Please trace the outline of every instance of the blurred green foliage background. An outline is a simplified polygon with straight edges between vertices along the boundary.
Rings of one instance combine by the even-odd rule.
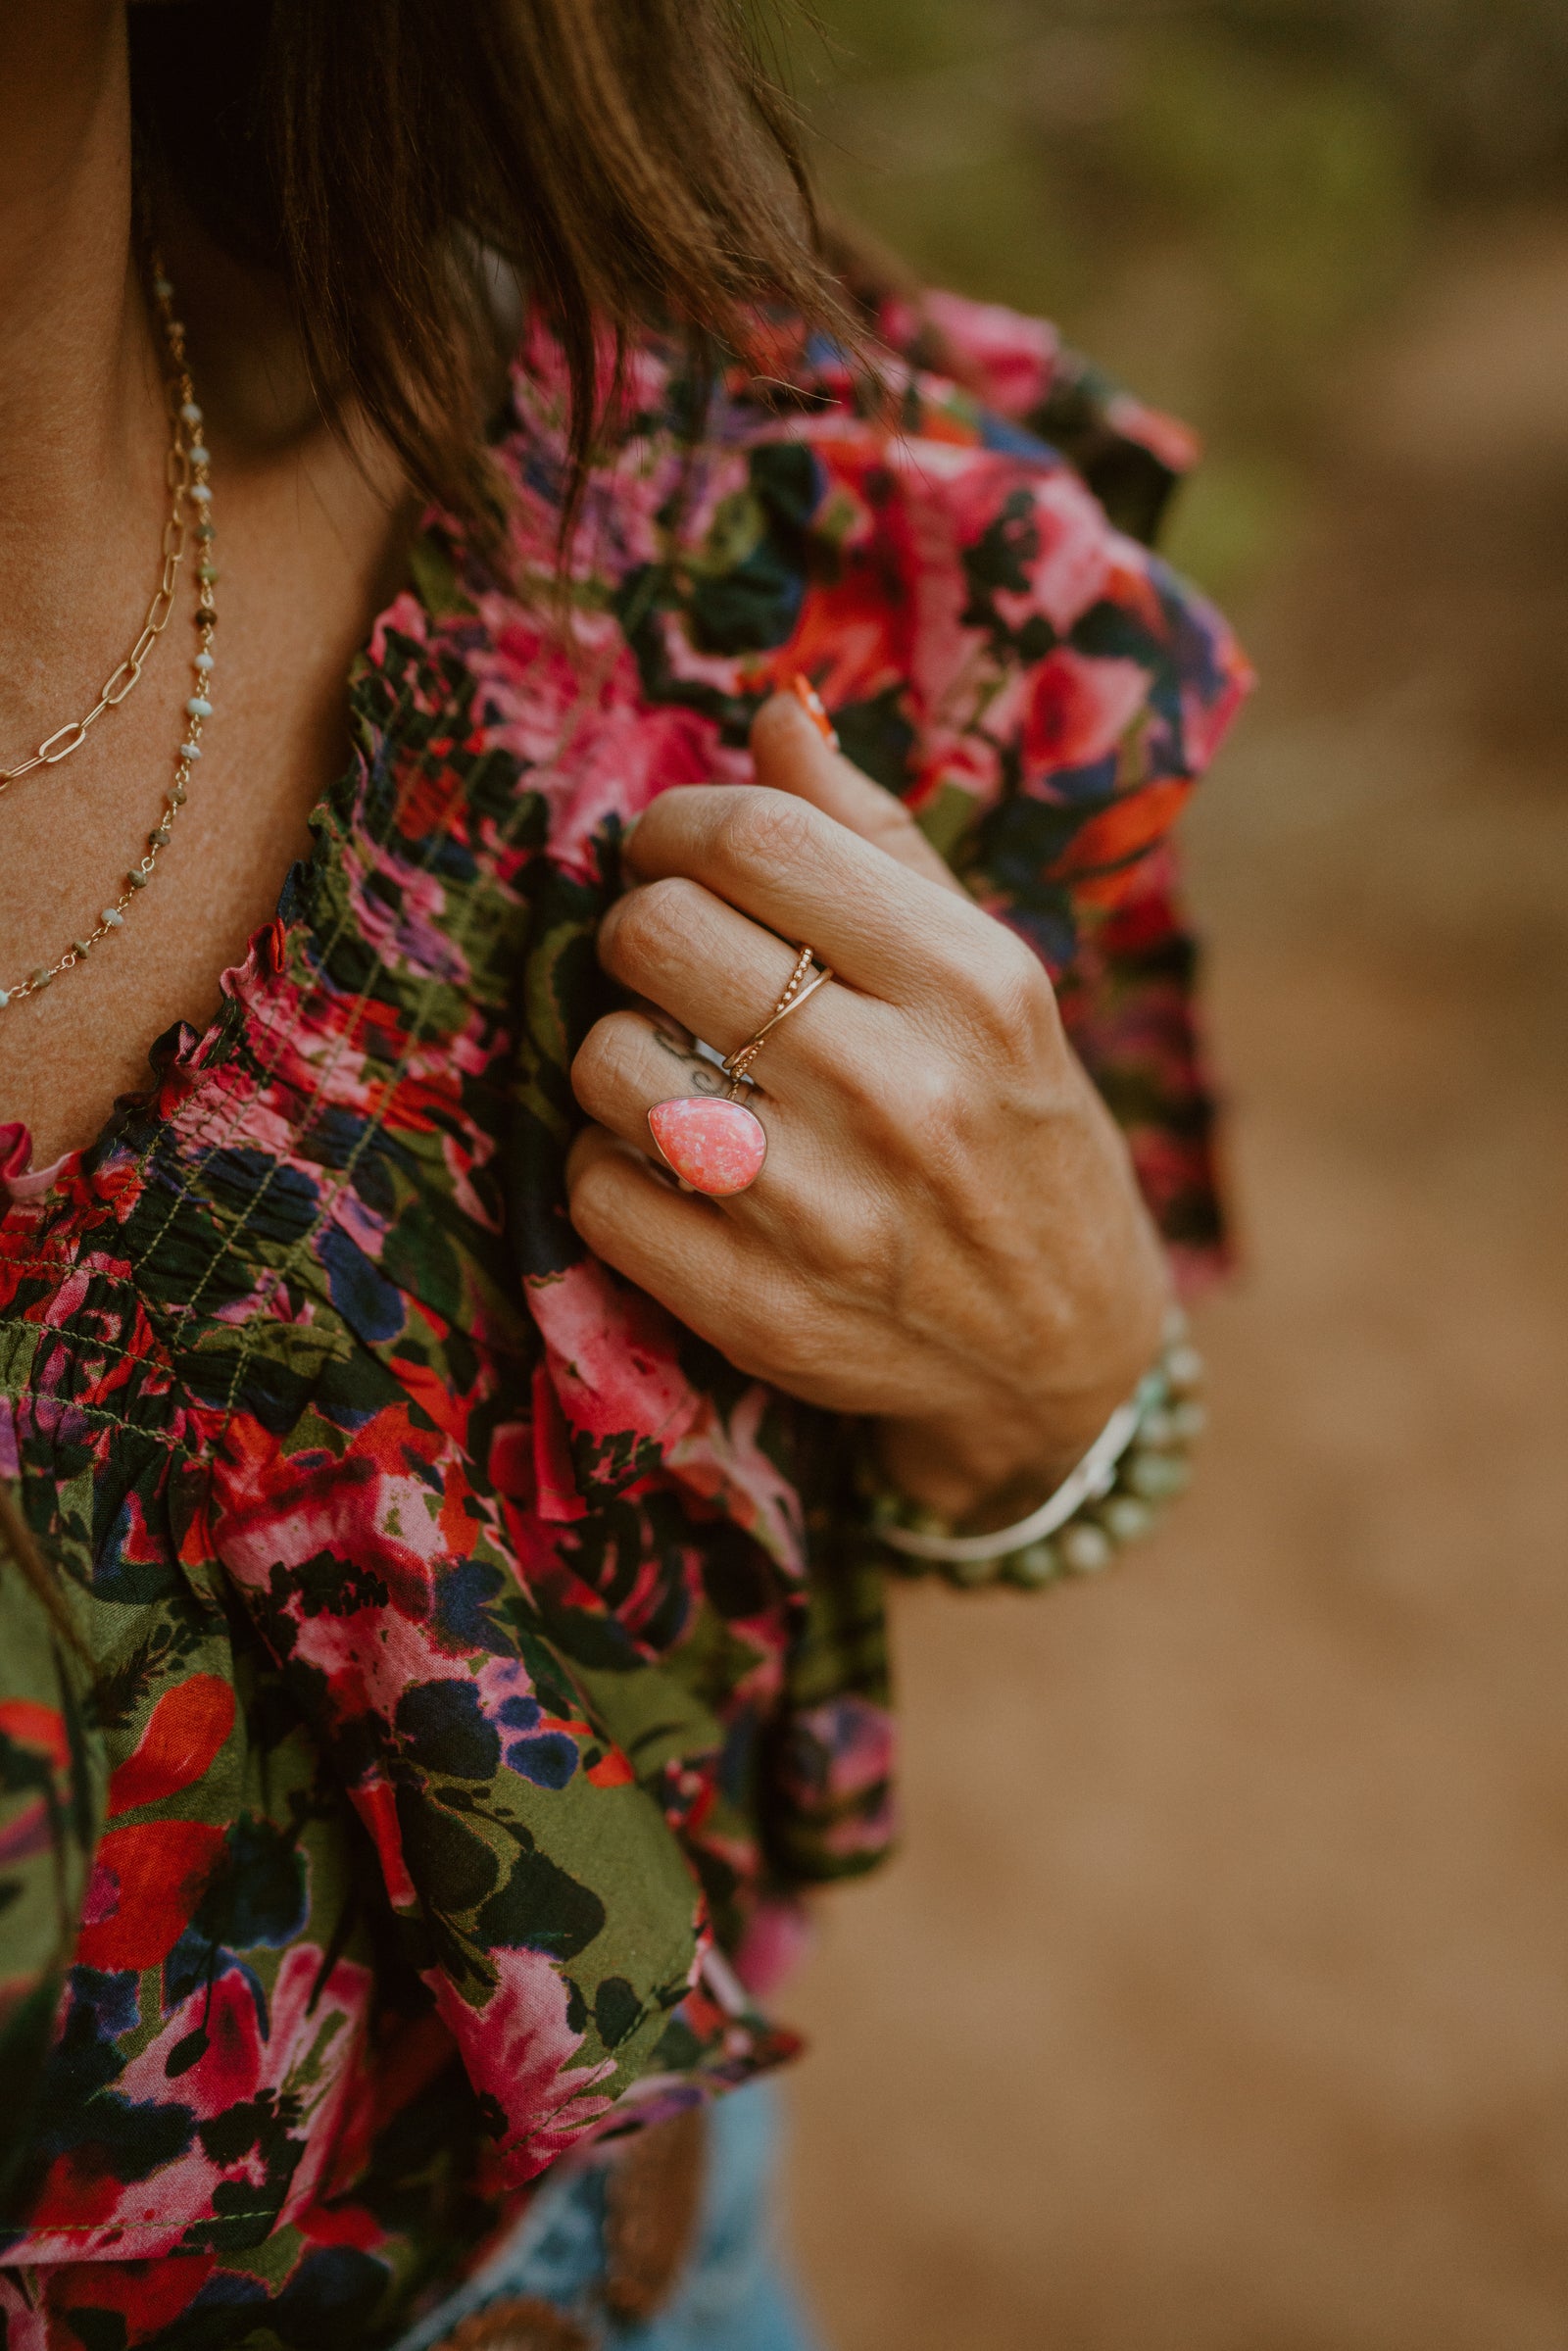
[[[1302,485],[1334,425],[1338,363],[1364,323],[1396,295],[1430,226],[1451,204],[1503,203],[1568,177],[1568,0],[816,0],[816,28],[790,36],[787,73],[808,119],[827,201],[877,233],[929,280],[1045,314],[1143,394],[1200,426],[1209,457],[1179,507],[1170,551],[1212,591],[1234,599],[1265,559],[1287,547]]]

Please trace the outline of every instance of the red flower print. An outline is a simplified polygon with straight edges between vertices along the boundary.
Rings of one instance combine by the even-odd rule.
[[[1049,655],[1034,672],[1024,728],[1024,755],[1031,770],[1072,768],[1093,764],[1114,751],[1148,696],[1148,672],[1136,661],[1089,658],[1062,646]]]
[[[47,2300],[51,2311],[69,2318],[74,2312],[113,2313],[124,2319],[127,2340],[134,2343],[155,2335],[178,2319],[206,2283],[217,2263],[210,2254],[189,2254],[178,2260],[130,2265],[68,2263],[55,2270],[49,2278]],[[68,2339],[81,2339],[74,2327]]]
[[[69,1744],[63,1716],[58,1709],[43,1702],[20,1697],[0,1702],[0,1733],[17,1743],[41,1751],[57,1769],[65,1770],[69,1762]]]
[[[0,2265],[0,2339],[10,2351],[220,2351],[399,2338],[426,2288],[472,2265],[536,2175],[596,2137],[647,2122],[792,2053],[746,1997],[794,1955],[805,1887],[869,1868],[891,1839],[893,1763],[877,1560],[840,1526],[839,1448],[786,1398],[726,1369],[572,1236],[563,1208],[572,1050],[605,1002],[592,949],[629,819],[670,787],[749,779],[748,723],[770,682],[809,675],[856,763],[908,807],[982,904],[1015,926],[1054,973],[1085,1066],[1125,1117],[1144,1189],[1192,1261],[1215,1255],[1207,1119],[1167,830],[1247,680],[1224,625],[1105,513],[1075,466],[1127,434],[1176,467],[1188,447],[1028,319],[938,295],[885,359],[892,408],[780,319],[774,357],[696,390],[662,343],[631,344],[569,558],[569,595],[555,598],[566,389],[560,353],[541,330],[529,340],[495,454],[513,493],[504,564],[436,514],[349,687],[355,746],[273,918],[222,981],[220,1018],[164,1041],[153,1095],[51,1176],[24,1176],[26,1137],[0,1126],[1,1469],[35,1488],[91,1649],[92,1699],[18,1578],[0,1591],[0,1752],[11,1768],[0,1819],[0,2012],[34,2019],[5,2119],[24,2158]]]
[[[1067,852],[1053,870],[1063,879],[1072,879],[1082,904],[1111,908],[1143,883],[1143,863],[1152,847],[1163,839],[1192,791],[1191,779],[1176,777],[1147,787],[1114,803],[1080,828]]]
[[[202,1778],[231,1731],[235,1716],[235,1697],[230,1684],[213,1675],[196,1675],[165,1693],[156,1704],[136,1749],[111,1775],[108,1807],[111,1816],[163,1799]]]
[[[161,1964],[187,1926],[224,1850],[224,1831],[211,1824],[186,1821],[159,1821],[106,1832],[98,1846],[75,1953],[78,1963],[105,1971],[147,1968]]]

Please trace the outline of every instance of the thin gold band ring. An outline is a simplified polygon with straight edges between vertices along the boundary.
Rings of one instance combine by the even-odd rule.
[[[760,1119],[738,1096],[754,1082],[747,1073],[770,1033],[834,976],[829,969],[815,967],[811,948],[804,947],[773,1011],[747,1043],[723,1059],[719,1066],[730,1081],[726,1097],[716,1100],[711,1096],[691,1097],[655,1103],[648,1112],[649,1127],[659,1154],[686,1186],[710,1198],[727,1199],[748,1188],[762,1170],[767,1149],[767,1133]]]
[[[750,1068],[770,1033],[833,977],[831,968],[814,968],[814,951],[808,946],[804,946],[787,984],[770,1015],[747,1043],[722,1060],[721,1067],[730,1080],[729,1100],[736,1100],[741,1085],[747,1082]]]

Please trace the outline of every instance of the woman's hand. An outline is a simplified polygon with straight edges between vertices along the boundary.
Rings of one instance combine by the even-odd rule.
[[[884,1466],[908,1493],[956,1518],[984,1503],[1027,1508],[1079,1457],[1156,1354],[1169,1289],[1159,1245],[1138,1196],[1122,1138],[1065,1041],[1050,982],[1028,947],[969,901],[898,803],[826,745],[792,698],[774,697],[753,730],[758,785],[673,788],[649,807],[626,849],[634,885],[605,918],[598,944],[604,968],[656,1011],[617,1010],[596,1023],[575,1059],[571,1082],[593,1123],[576,1138],[567,1167],[571,1217],[583,1241],[744,1370],[821,1407],[881,1420]],[[767,1162],[753,1188],[720,1201],[682,1192],[652,1159],[648,1109],[668,1098],[722,1089],[691,1038],[729,1053],[771,1012],[804,941],[837,975],[766,1041],[747,1102],[768,1131]]]

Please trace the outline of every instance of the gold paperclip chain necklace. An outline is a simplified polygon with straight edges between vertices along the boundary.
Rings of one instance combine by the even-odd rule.
[[[172,312],[172,288],[155,255],[152,295],[171,362],[168,385],[172,437],[166,457],[166,479],[172,503],[163,528],[161,580],[134,647],[107,681],[94,709],[47,738],[27,759],[0,773],[0,793],[36,768],[54,766],[75,750],[105,710],[119,707],[137,682],[146,660],[171,617],[192,510],[200,557],[195,620],[199,645],[193,659],[197,686],[185,703],[183,739],[176,751],[173,781],[166,791],[162,818],[147,836],[145,853],[126,870],[118,896],[52,963],[37,966],[25,979],[0,991],[0,1010],[40,994],[56,977],[78,966],[100,942],[122,928],[127,908],[153,878],[161,852],[170,845],[173,824],[187,798],[193,763],[200,759],[202,725],[212,714],[212,631],[215,626],[212,502],[208,451],[201,439],[202,412],[196,402],[185,354],[183,325]]]

